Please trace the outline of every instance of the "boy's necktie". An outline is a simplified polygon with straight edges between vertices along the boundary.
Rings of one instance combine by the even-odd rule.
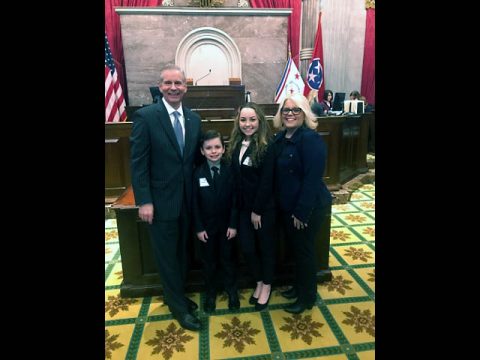
[[[219,168],[215,166],[212,166],[211,169],[213,172],[213,187],[216,192],[218,186]]]

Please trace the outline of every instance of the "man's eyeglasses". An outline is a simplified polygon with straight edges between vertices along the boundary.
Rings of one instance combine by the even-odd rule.
[[[302,111],[302,109],[297,107],[295,108],[282,108],[281,112],[282,112],[283,115],[288,115],[290,111],[295,115],[297,115],[301,113]]]

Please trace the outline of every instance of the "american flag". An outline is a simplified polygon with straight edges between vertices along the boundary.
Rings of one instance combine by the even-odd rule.
[[[106,34],[105,32],[105,122],[115,122],[126,121],[127,117],[126,111],[125,109],[126,105],[122,90],[121,85],[118,79],[117,74]]]

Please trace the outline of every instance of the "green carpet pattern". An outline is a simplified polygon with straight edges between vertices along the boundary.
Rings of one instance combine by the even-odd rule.
[[[234,311],[228,310],[226,294],[217,297],[217,310],[209,315],[203,311],[204,293],[187,294],[200,306],[196,313],[202,323],[202,330],[198,332],[184,330],[172,317],[161,297],[149,297],[133,299],[122,299],[119,294],[122,277],[122,267],[115,219],[105,220],[105,359],[173,359],[247,359],[251,360],[270,359],[318,359],[327,360],[350,359],[374,359],[375,347],[375,184],[366,184],[352,194],[351,201],[346,204],[333,206],[331,228],[330,264],[334,277],[332,281],[319,285],[316,306],[299,315],[290,314],[282,310],[289,301],[280,295],[281,288],[274,288],[268,309],[257,313],[248,301],[253,289],[240,290],[241,309]]]

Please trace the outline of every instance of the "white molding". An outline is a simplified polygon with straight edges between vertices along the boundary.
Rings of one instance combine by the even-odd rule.
[[[280,16],[288,16],[292,13],[292,9],[288,8],[279,9],[279,8],[221,8],[210,8],[206,9],[202,8],[186,8],[164,7],[115,7],[115,11],[120,15],[184,15],[207,16],[273,16],[271,15]]]
[[[208,44],[217,46],[225,55],[228,61],[229,71],[229,77],[237,77],[241,79],[241,57],[239,49],[233,39],[225,32],[219,29],[211,27],[200,27],[189,32],[180,42],[177,48],[175,59],[175,63],[183,69],[187,75],[191,72],[188,66],[192,53],[199,47]]]

